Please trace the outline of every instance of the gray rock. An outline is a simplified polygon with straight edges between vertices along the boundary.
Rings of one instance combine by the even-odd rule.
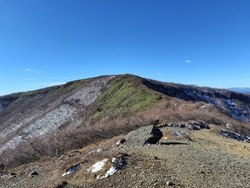
[[[130,132],[127,136],[127,138],[125,144],[127,146],[133,147],[134,146],[142,146],[151,144],[155,144],[160,140],[163,135],[160,129],[154,125],[150,125],[148,126],[144,126],[134,131]]]

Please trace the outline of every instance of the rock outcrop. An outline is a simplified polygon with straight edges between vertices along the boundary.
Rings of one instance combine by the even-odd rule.
[[[173,127],[182,128],[186,128],[190,130],[195,130],[206,129],[210,129],[209,125],[208,124],[207,125],[205,121],[201,120],[188,120],[190,121],[186,121],[175,123],[165,123],[157,125],[157,127]]]
[[[163,135],[163,134],[159,128],[154,125],[148,125],[150,126],[145,126],[138,129],[129,133],[126,140],[125,145],[131,147],[138,146],[142,146],[146,144],[155,144],[160,140]]]

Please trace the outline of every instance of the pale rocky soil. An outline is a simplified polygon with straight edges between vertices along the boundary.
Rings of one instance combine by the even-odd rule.
[[[13,175],[2,177],[0,183],[0,187],[23,187],[28,188],[39,187],[43,188],[50,187],[63,187],[67,188],[74,187],[154,187],[176,187],[185,188],[208,187],[219,188],[223,187],[232,188],[243,188],[250,187],[250,143],[224,138],[209,130],[190,131],[185,129],[164,127],[166,128],[160,128],[164,135],[160,141],[163,144],[132,147],[126,144],[119,147],[110,147],[118,140],[126,136],[121,136],[95,144],[90,145],[77,151],[72,151],[57,158],[44,158],[37,162],[19,167],[12,170]],[[125,166],[114,174],[105,179],[96,180],[96,175],[86,170],[96,162],[101,160],[107,157],[111,158],[115,156],[117,157],[123,155],[126,162]],[[84,164],[73,173],[62,177],[61,175],[72,165],[78,164],[80,161]],[[170,134],[175,130],[179,131],[184,130],[190,133],[189,135],[177,137]],[[88,154],[84,159],[82,159],[88,152],[98,148],[102,148],[104,152]],[[39,175],[30,175],[31,171],[36,171]]]

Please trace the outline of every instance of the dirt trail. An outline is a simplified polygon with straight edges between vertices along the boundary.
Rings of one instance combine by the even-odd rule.
[[[1,187],[66,187],[125,187],[178,187],[182,188],[201,187],[209,187],[218,188],[225,187],[230,188],[241,187],[243,188],[250,187],[250,144],[245,142],[222,138],[209,130],[190,131],[185,129],[165,127],[161,129],[163,136],[158,145],[135,146],[132,147],[128,146],[111,147],[115,142],[124,136],[117,137],[97,144],[86,147],[76,152],[70,152],[58,158],[49,159],[20,167],[13,170],[16,175],[9,176],[1,179],[0,183]],[[124,155],[126,164],[115,173],[107,178],[97,180],[97,174],[87,172],[87,169],[97,161],[107,158],[111,158],[119,155]],[[62,173],[71,165],[79,163],[82,162],[82,166],[73,173],[62,177]],[[173,131],[187,131],[189,134],[181,136],[172,136]],[[101,152],[93,152],[88,154],[88,152],[101,147],[105,150]],[[30,175],[32,171],[36,171],[39,175]]]

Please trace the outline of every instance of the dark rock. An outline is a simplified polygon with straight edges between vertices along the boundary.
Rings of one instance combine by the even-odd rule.
[[[28,175],[30,176],[34,176],[38,175],[38,172],[34,171],[33,171]]]
[[[171,186],[175,185],[173,182],[169,181],[167,181],[166,185]]]
[[[67,184],[66,180],[65,182],[64,180],[62,183],[57,185],[56,188],[64,188]]]
[[[231,131],[227,131],[223,129],[220,129],[218,132],[218,134],[224,137],[228,138],[237,139],[235,140],[250,142],[250,137],[242,135],[241,135],[238,133],[233,132]]]
[[[154,159],[156,160],[160,159],[156,156],[154,156]]]

